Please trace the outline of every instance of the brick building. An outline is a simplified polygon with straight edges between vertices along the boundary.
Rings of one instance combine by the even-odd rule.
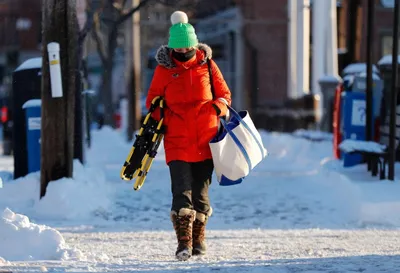
[[[379,0],[375,0],[375,10],[373,34],[374,40],[375,42],[373,46],[373,62],[377,63],[379,59],[383,56],[388,54],[392,54],[392,40],[393,18],[393,8],[395,0],[387,1]],[[366,43],[367,21],[367,0],[360,0],[360,6],[362,17],[361,29],[362,35],[359,46],[361,55],[360,59],[365,62],[366,56]]]
[[[286,1],[261,1],[253,0],[251,1],[244,0],[237,1],[243,15],[243,38],[245,41],[245,68],[246,74],[244,87],[246,91],[248,100],[253,107],[260,105],[272,105],[279,104],[286,99],[286,90],[287,50],[287,18]]]
[[[41,30],[41,0],[4,0],[0,2],[0,64],[4,65],[7,60],[7,53],[18,52],[18,62],[39,54],[40,54]]]
[[[287,98],[287,53],[288,39],[287,34],[288,24],[287,15],[287,1],[265,0],[237,0],[236,2],[241,11],[243,18],[243,32],[245,43],[245,67],[243,68],[246,72],[245,83],[245,89],[250,106],[258,107],[283,104]],[[351,62],[366,62],[366,54],[367,0],[343,0],[338,2],[337,14],[338,22],[338,34],[339,60],[339,71]],[[373,62],[377,63],[382,56],[391,53],[392,40],[393,8],[384,4],[392,1],[375,0],[375,14],[374,27]],[[312,9],[311,11],[311,22],[312,20]],[[310,65],[312,56],[311,52]]]

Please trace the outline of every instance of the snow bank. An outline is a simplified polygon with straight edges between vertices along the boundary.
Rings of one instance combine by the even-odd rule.
[[[109,211],[114,199],[114,188],[111,184],[106,182],[105,176],[103,172],[100,168],[83,167],[77,160],[74,164],[74,171],[73,178],[64,178],[50,183],[47,188],[46,196],[40,200],[39,198],[40,188],[40,173],[38,172],[27,175],[27,176],[4,184],[4,188],[0,192],[0,209],[9,208],[19,213],[26,215],[33,219],[39,219],[43,221],[51,220],[56,221],[71,221],[88,220],[100,214],[105,215]]]
[[[343,151],[348,153],[359,150],[360,151],[382,153],[385,151],[386,146],[372,141],[362,141],[358,140],[346,139],[339,144],[339,149]]]
[[[378,61],[378,64],[379,66],[390,65],[392,64],[392,54],[388,54],[384,56]],[[400,55],[398,55],[398,59],[397,57],[399,64],[400,62]]]
[[[291,229],[295,226],[291,220],[297,214],[296,209],[300,204],[309,210],[301,217],[303,222],[309,222],[312,226],[329,227],[343,225],[350,228],[376,227],[395,228],[400,228],[400,200],[398,196],[400,189],[399,177],[395,182],[379,180],[379,177],[373,177],[364,164],[349,168],[344,168],[341,161],[332,158],[332,141],[312,141],[308,139],[330,139],[332,135],[308,130],[299,130],[293,134],[277,133],[272,133],[265,131],[260,132],[265,146],[269,149],[270,156],[260,164],[245,182],[237,188],[237,198],[243,200],[244,196],[251,196],[251,200],[247,200],[250,208],[256,201],[255,194],[262,192],[262,201],[258,202],[260,207],[264,208],[268,211],[277,203],[285,205],[276,211],[286,210],[287,214],[283,216],[289,222],[285,224],[278,216],[275,224],[271,218],[265,225],[269,227],[280,227],[285,225]],[[385,147],[378,143],[353,140],[344,140],[340,147],[349,151],[353,149],[362,149],[370,151],[380,152]],[[396,174],[400,173],[400,163],[396,163]],[[222,196],[214,197],[210,200],[222,200]],[[296,192],[291,196],[286,198],[283,196]],[[236,215],[236,211],[232,209],[231,214]],[[224,196],[228,195],[225,189]],[[219,222],[217,226],[221,226]]]
[[[105,126],[99,130],[92,130],[92,145],[91,149],[87,153],[87,157],[89,164],[93,165],[119,161],[121,162],[121,167],[127,156],[129,152],[132,145],[129,145],[126,141],[126,135],[124,140],[123,135],[114,130],[111,127]],[[120,158],[124,152],[126,153],[125,157]]]
[[[88,165],[97,167],[106,165],[112,163],[117,163],[119,164],[118,168],[121,168],[127,157],[132,147],[133,141],[129,142],[127,141],[127,137],[125,132],[115,130],[108,126],[104,126],[99,130],[93,130],[91,134],[92,134],[92,146],[87,152],[87,157]],[[156,158],[163,158],[163,148],[160,144],[159,153]]]
[[[75,162],[74,169],[74,179],[64,178],[48,185],[46,195],[42,200],[36,204],[36,216],[42,219],[59,220],[73,220],[73,221],[89,219],[101,215],[106,216],[114,202],[114,197],[115,189],[112,184],[107,183],[104,174],[100,169],[84,167],[79,162]]]
[[[400,182],[397,177],[395,182],[387,180],[379,180],[379,177],[371,175],[367,168],[366,164],[362,164],[348,168],[344,168],[341,161],[332,159],[323,165],[323,169],[339,174],[341,183],[337,183],[337,190],[341,191],[346,194],[349,201],[357,205],[357,212],[354,224],[358,228],[400,228],[400,201],[398,195],[400,191]],[[354,194],[347,189],[343,187],[344,181],[348,181],[354,188],[358,188],[357,198],[354,198]],[[396,174],[400,172],[400,164],[396,162]],[[324,200],[326,195],[324,194]]]
[[[333,140],[333,136],[332,133],[322,132],[324,131],[320,131],[314,130],[316,131],[310,130],[299,129],[294,132],[293,133],[294,136],[301,137],[311,140],[317,141],[321,141],[325,140],[327,141],[331,141]]]
[[[366,63],[354,63],[350,64],[343,69],[343,74],[347,75],[348,74],[356,74],[361,73],[366,71]],[[372,69],[374,73],[378,73],[379,71],[375,65],[372,65]]]
[[[7,208],[3,212],[0,221],[0,264],[6,260],[10,261],[33,260],[55,260],[86,259],[83,255],[81,251],[69,247],[60,233],[56,230],[47,226],[31,223],[28,217],[20,214],[16,214]]]
[[[257,170],[263,169],[272,172],[288,172],[299,171],[301,172],[314,171],[320,168],[321,161],[325,160],[325,158],[330,157],[332,153],[331,143],[332,135],[323,132],[299,130],[294,133],[271,133],[261,130],[260,132],[264,145],[268,149],[270,157],[263,160]]]

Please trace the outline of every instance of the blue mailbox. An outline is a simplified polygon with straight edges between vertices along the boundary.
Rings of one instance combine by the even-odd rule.
[[[351,91],[349,92],[342,92],[341,111],[341,122],[342,126],[341,130],[342,132],[343,140],[349,139],[356,140],[366,140],[366,92],[361,92]],[[342,156],[344,167],[348,167],[356,165],[362,163],[363,158],[361,154],[354,154],[342,152],[341,154]],[[372,135],[373,133],[373,127],[372,129]]]
[[[27,139],[26,144],[27,149],[28,173],[36,172],[40,170],[40,154],[41,147],[40,143],[41,133],[41,99],[32,99],[24,103],[22,108],[25,109],[26,127]]]

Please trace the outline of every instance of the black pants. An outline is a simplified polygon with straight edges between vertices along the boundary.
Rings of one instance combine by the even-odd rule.
[[[169,165],[171,180],[171,189],[173,197],[172,204],[172,210],[178,212],[182,208],[186,208],[193,209],[200,213],[207,214],[210,210],[210,206],[208,192],[209,186],[211,183],[211,179],[214,166],[213,165],[213,161],[211,159],[200,162],[191,163],[182,161],[172,161],[167,165]]]

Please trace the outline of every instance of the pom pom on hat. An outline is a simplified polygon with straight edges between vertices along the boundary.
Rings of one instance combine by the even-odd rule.
[[[187,24],[188,22],[188,17],[186,13],[181,11],[177,11],[173,12],[170,18],[172,25],[174,25],[178,23],[182,23]]]

